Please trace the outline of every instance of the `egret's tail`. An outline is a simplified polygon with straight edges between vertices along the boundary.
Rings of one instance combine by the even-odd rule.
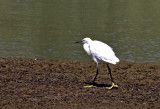
[[[115,64],[119,62],[120,61],[116,56],[114,60]]]
[[[110,64],[115,64],[120,61],[116,56],[114,58],[110,59],[105,59],[105,62],[112,63]]]

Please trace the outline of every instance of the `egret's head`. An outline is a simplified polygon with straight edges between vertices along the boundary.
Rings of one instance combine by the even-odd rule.
[[[81,43],[79,42],[83,43],[87,43],[87,44],[92,41],[90,38],[87,37],[85,38],[84,39],[80,41],[76,41],[75,43]]]
[[[87,43],[87,44],[92,41],[90,38],[87,37],[82,40],[83,43]]]

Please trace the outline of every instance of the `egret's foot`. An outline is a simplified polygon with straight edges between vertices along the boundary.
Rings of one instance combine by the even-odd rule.
[[[83,87],[85,88],[89,88],[94,87],[96,86],[90,85],[86,86]]]
[[[113,82],[111,87],[105,87],[108,89],[112,89],[113,87],[118,88],[118,85],[115,85]]]

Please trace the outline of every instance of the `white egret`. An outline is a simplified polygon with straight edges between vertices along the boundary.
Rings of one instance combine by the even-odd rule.
[[[98,63],[102,62],[106,62],[107,64],[108,69],[112,83],[111,87],[107,87],[107,89],[112,89],[114,87],[118,87],[118,85],[115,85],[115,84],[112,77],[111,70],[109,66],[109,62],[111,64],[117,64],[115,63],[119,62],[119,60],[115,55],[115,54],[112,49],[111,47],[104,43],[100,41],[94,40],[89,39],[91,38],[84,38],[84,39],[80,41],[76,41],[75,43],[84,43],[83,46],[84,50],[88,53],[87,54],[91,56],[93,60],[97,63],[97,71],[95,76],[93,80],[93,82],[94,84],[98,74]],[[85,88],[88,87],[95,87],[92,85],[88,86],[84,86]]]

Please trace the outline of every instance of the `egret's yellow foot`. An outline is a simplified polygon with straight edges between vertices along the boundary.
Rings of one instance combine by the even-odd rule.
[[[111,87],[105,87],[108,89],[112,89],[114,87],[118,88],[118,85],[115,85],[113,82]]]
[[[94,87],[96,86],[90,85],[86,86],[83,87],[85,88],[89,88]]]

